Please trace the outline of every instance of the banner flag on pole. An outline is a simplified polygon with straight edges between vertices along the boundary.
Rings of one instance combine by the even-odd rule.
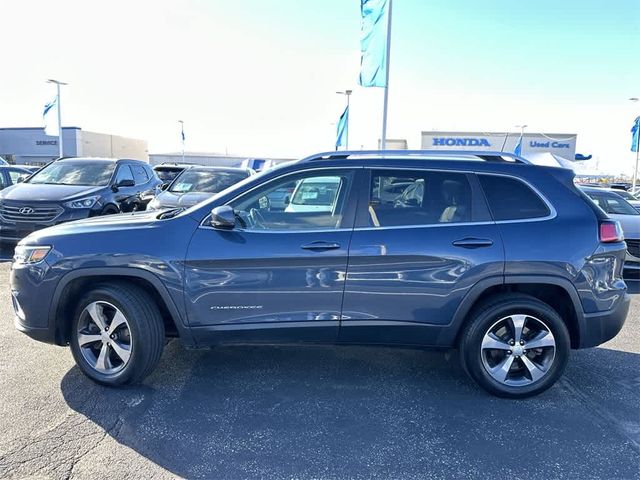
[[[514,153],[515,155],[520,156],[521,156],[522,149],[522,145],[523,135],[520,135],[519,140],[515,148]]]
[[[361,69],[359,79],[359,85],[366,87],[387,87],[387,50],[388,28],[388,6],[389,0],[361,0],[361,14],[362,18],[361,29]]]
[[[53,100],[45,105],[43,113],[44,129],[45,135],[52,136],[59,136],[60,132],[60,127],[58,123],[57,107],[58,100],[56,96]]]
[[[347,106],[341,116],[337,125],[336,151],[340,146],[344,146],[343,142],[346,137],[348,133],[348,124],[349,110],[349,106]]]
[[[180,124],[182,125],[181,128],[181,134],[182,142],[186,141],[185,140],[184,125],[185,124]]]
[[[639,143],[640,129],[640,116],[638,116],[635,120],[634,124],[631,130],[632,136],[632,140],[631,151],[634,152],[638,152]]]

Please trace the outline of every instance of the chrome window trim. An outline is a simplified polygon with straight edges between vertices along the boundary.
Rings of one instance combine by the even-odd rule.
[[[286,173],[272,179],[265,183],[261,183],[244,192],[239,194],[220,206],[228,205],[243,196],[249,194],[253,191],[265,185],[293,175],[298,175],[302,173],[308,172],[328,170],[350,170],[354,171],[366,168],[363,166],[336,166],[332,167],[318,167],[301,169],[296,171]],[[352,228],[318,229],[280,230],[258,230],[237,228],[233,231],[253,233],[300,233],[304,232],[315,233],[325,233],[343,231],[352,231]],[[211,217],[209,212],[200,223],[198,228],[209,229],[219,231],[230,231],[228,230],[216,228],[210,225],[206,225],[207,220]]]
[[[382,167],[372,166],[363,167],[371,171],[376,170],[408,170],[471,174],[478,176],[483,175],[489,175],[507,177],[523,183],[531,189],[543,202],[549,210],[549,215],[542,217],[537,217],[525,219],[473,222],[457,222],[445,223],[423,224],[412,224],[392,226],[376,227],[356,227],[353,231],[385,230],[394,229],[408,229],[438,227],[455,226],[486,225],[495,225],[517,223],[524,223],[546,221],[551,220],[557,217],[557,212],[549,200],[539,190],[526,180],[516,175],[490,172],[480,172],[471,170],[426,168],[416,167],[394,167],[386,166]],[[492,214],[490,207],[487,205],[490,213]]]
[[[267,183],[304,172],[327,170],[349,170],[366,169],[370,171],[377,170],[405,170],[426,171],[480,175],[490,175],[511,178],[528,186],[543,202],[549,210],[549,215],[535,218],[492,221],[423,224],[419,225],[414,224],[378,227],[363,227],[331,229],[295,230],[266,230],[234,229],[237,231],[253,233],[253,232],[266,233],[300,233],[304,232],[315,233],[324,233],[344,231],[359,231],[403,229],[454,227],[480,225],[494,225],[518,223],[527,223],[548,221],[557,218],[557,212],[553,205],[542,192],[524,178],[511,174],[454,169],[446,169],[392,166],[369,166],[319,167],[290,172],[273,179]],[[224,204],[225,206],[265,184],[259,184],[249,190],[238,195]],[[198,228],[210,229],[218,231],[226,231],[204,224],[211,214],[208,214],[201,222]]]

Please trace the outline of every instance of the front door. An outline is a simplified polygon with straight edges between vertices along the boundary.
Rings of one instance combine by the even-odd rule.
[[[478,280],[503,276],[504,255],[500,234],[490,217],[477,180],[473,174],[445,171],[380,169],[371,171],[365,198],[361,198],[357,221],[352,238],[340,336],[341,341],[376,343],[401,343],[432,344],[437,343],[438,327],[444,327],[451,321],[460,302]]]
[[[196,231],[187,252],[185,289],[189,321],[197,340],[204,343],[227,342],[267,342],[292,341],[329,342],[336,341],[343,297],[348,250],[355,214],[355,202],[350,198],[353,194],[354,171],[350,169],[329,169],[285,175],[247,192],[229,203],[235,210],[237,222],[233,230],[222,230],[211,227],[206,220]],[[295,187],[288,203],[272,205],[269,197],[293,183]]]

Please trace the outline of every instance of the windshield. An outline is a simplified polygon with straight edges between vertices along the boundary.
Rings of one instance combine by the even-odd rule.
[[[330,176],[326,181],[302,182],[298,187],[293,199],[291,200],[291,204],[300,205],[327,206],[333,204],[340,181],[340,177],[331,178]]]
[[[615,194],[603,194],[599,192],[587,192],[587,195],[603,210],[608,214],[636,215],[640,215],[640,213],[631,205],[627,201]]]
[[[115,168],[115,162],[85,162],[55,162],[45,167],[32,176],[26,183],[39,184],[82,185],[91,186],[107,186]]]
[[[203,170],[190,169],[185,171],[174,181],[169,190],[170,192],[179,193],[199,192],[210,193],[217,193],[235,184],[249,175],[244,172],[233,172],[225,171]]]

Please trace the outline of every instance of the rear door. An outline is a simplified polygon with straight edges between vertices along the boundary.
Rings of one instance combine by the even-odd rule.
[[[357,221],[351,242],[340,335],[340,340],[348,342],[435,344],[439,330],[427,327],[442,327],[450,323],[459,304],[472,287],[480,280],[495,277],[499,283],[503,274],[504,256],[500,234],[489,213],[476,176],[469,173],[412,169],[372,169],[359,204]]]

